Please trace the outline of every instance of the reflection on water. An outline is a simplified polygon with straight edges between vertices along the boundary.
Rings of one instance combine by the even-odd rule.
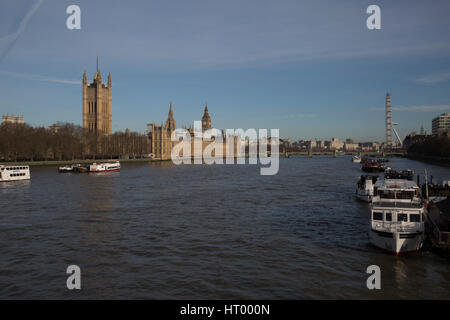
[[[78,264],[82,270],[82,298],[222,298],[226,299],[289,298],[450,298],[450,271],[448,260],[427,252],[405,257],[393,257],[380,252],[369,245],[367,233],[369,220],[368,205],[355,200],[356,181],[361,174],[360,165],[351,163],[351,157],[294,157],[280,159],[279,175],[261,177],[258,165],[173,165],[170,161],[155,163],[123,164],[121,172],[100,174],[58,174],[55,168],[32,168],[32,181],[0,184],[0,298],[73,298],[65,287],[67,264]],[[425,167],[437,179],[450,177],[450,169],[398,158],[391,161],[389,166],[400,169],[410,168],[421,173]],[[366,289],[366,267],[373,264],[379,265],[382,273],[382,290],[377,292]]]
[[[396,286],[400,291],[405,290],[408,284],[408,268],[407,261],[409,260],[401,259],[396,259],[393,263],[393,269],[395,281]]]
[[[19,191],[17,192],[23,191],[28,187],[30,186],[30,180],[23,180],[19,181],[6,181],[0,182],[0,193],[3,193],[12,192]]]

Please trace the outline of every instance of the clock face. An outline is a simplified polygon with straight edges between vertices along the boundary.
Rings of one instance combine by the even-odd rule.
[[[203,125],[206,126],[206,121],[203,121]]]

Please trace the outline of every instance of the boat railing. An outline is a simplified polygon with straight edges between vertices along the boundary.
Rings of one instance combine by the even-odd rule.
[[[415,232],[422,229],[422,227],[423,223],[415,222],[404,222],[400,221],[396,222],[378,221],[373,221],[372,223],[372,227],[374,230],[390,232]]]

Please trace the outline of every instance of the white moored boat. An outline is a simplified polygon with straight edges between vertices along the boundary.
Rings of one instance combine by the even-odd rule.
[[[392,254],[398,255],[416,252],[421,249],[424,239],[424,207],[419,196],[419,188],[415,182],[403,179],[383,179],[374,184],[374,196],[372,200],[370,226],[370,242],[376,247]]]
[[[0,182],[7,181],[28,180],[30,179],[30,173],[29,166],[6,166],[0,165]]]
[[[357,155],[356,155],[352,157],[352,162],[355,163],[361,163],[361,157]]]
[[[112,172],[119,171],[121,167],[120,162],[118,161],[110,163],[98,163],[100,164],[94,163],[89,166],[89,172]]]
[[[74,165],[59,167],[58,171],[61,173],[68,173],[75,172],[77,168],[80,168],[81,166],[80,164],[76,164]]]
[[[371,202],[374,194],[374,185],[376,182],[378,178],[378,176],[368,175],[362,175],[357,183],[356,196],[359,200],[367,202]]]

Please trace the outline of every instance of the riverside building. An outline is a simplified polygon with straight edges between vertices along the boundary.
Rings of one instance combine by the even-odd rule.
[[[443,113],[437,117],[432,120],[432,134],[434,135],[438,135],[449,131],[450,127],[450,113]]]

